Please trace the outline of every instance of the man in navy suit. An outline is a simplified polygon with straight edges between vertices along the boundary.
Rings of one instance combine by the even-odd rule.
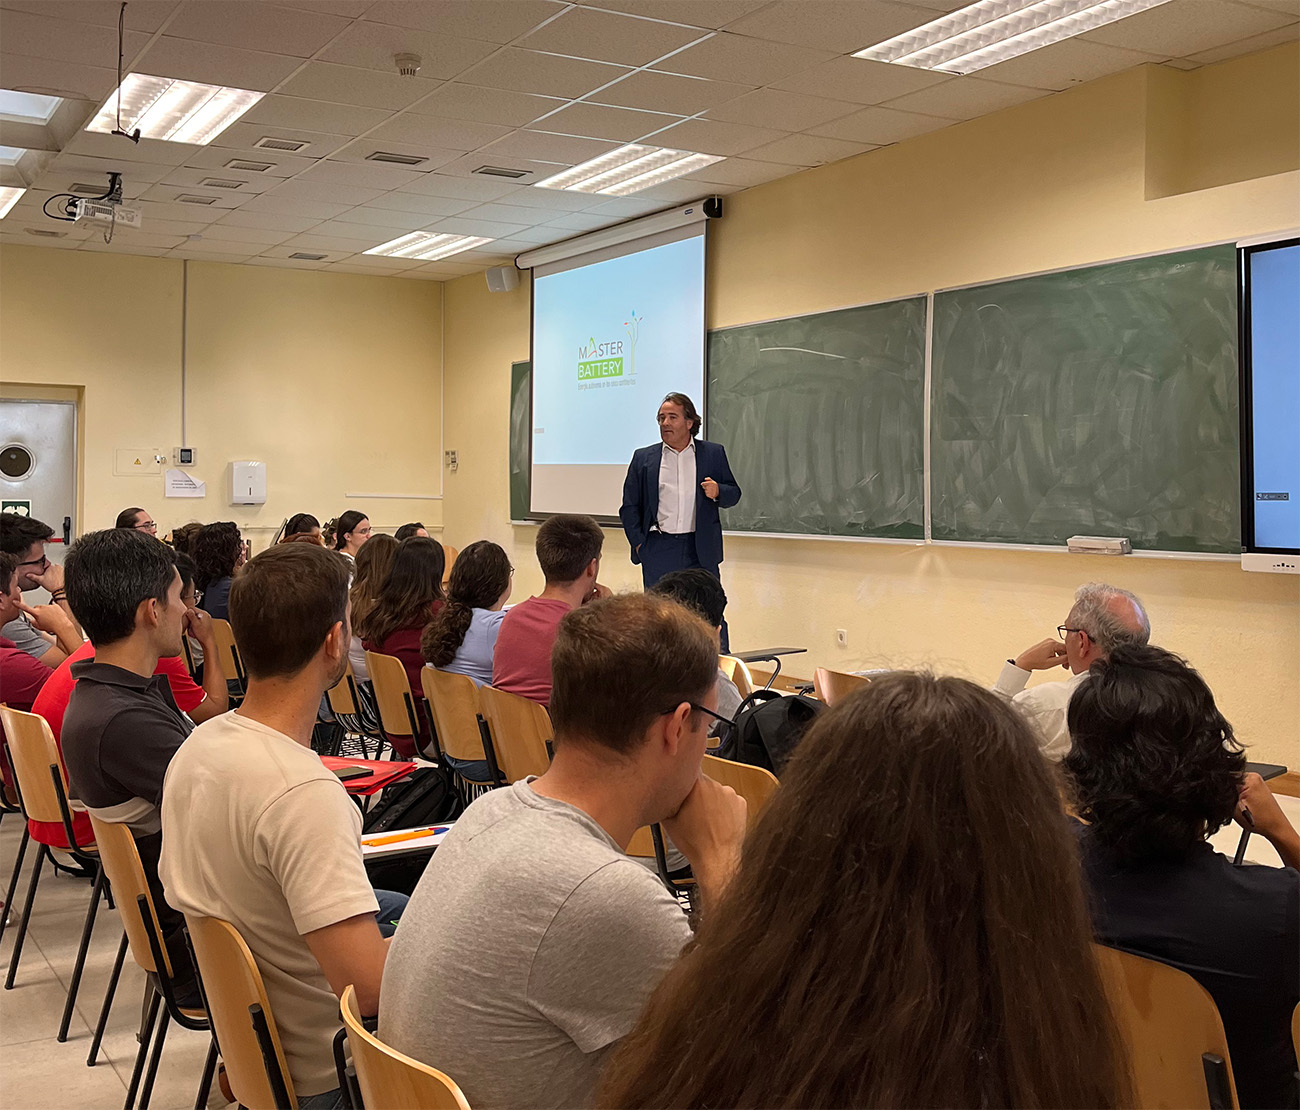
[[[700,429],[701,420],[689,396],[670,392],[658,410],[661,443],[635,450],[626,476],[620,518],[631,547],[632,562],[642,566],[644,587],[648,589],[670,572],[699,566],[719,578],[723,549],[719,509],[734,506],[742,496],[721,445],[694,438]]]

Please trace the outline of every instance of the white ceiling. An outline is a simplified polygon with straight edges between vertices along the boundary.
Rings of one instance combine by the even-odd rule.
[[[33,144],[33,129],[0,123],[0,144],[47,147],[30,189],[0,225],[0,242],[443,280],[474,272],[533,247],[713,193],[724,194],[867,151],[1148,62],[1188,69],[1298,38],[1300,0],[1176,0],[1095,31],[962,78],[851,58],[851,53],[963,5],[955,0],[233,0],[130,0],[126,15],[125,69],[267,92],[263,101],[206,147],[75,132]],[[118,4],[113,0],[0,0],[0,87],[78,98],[80,127],[116,86]],[[696,174],[620,199],[557,191],[474,174],[484,164],[527,170],[534,181],[633,140],[726,156]],[[103,242],[103,225],[56,223],[41,214],[46,199],[79,183],[98,184],[110,169],[124,173],[126,201],[144,211],[141,231],[118,228],[110,245]],[[363,250],[413,230],[493,237],[482,249],[432,263],[362,255]],[[264,136],[308,141],[306,150],[292,156],[253,147]],[[424,157],[414,169],[365,161],[376,150]],[[423,56],[418,77],[398,77],[392,56],[403,51]],[[226,168],[233,157],[275,164],[260,174]],[[243,182],[236,190],[204,187],[209,176]],[[214,196],[211,206],[178,203],[178,195]],[[324,261],[292,261],[294,252],[324,253]]]

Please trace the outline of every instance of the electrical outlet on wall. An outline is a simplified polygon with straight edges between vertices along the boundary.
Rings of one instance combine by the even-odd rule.
[[[836,629],[836,642],[839,647],[847,647],[847,630],[843,629]]]
[[[454,450],[447,450],[444,452],[445,458],[445,464],[447,468],[454,472],[458,469],[458,451]]]

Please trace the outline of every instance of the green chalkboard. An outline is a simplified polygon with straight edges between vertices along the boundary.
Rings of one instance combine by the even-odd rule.
[[[530,464],[531,362],[524,361],[511,364],[511,388],[509,418],[509,446],[508,459],[509,473],[510,519],[520,521],[528,519],[530,508]]]
[[[724,528],[744,531],[861,537],[924,538],[924,372],[926,301],[915,298],[715,331],[708,334],[708,437],[723,444],[743,494],[739,505],[722,513]]]
[[[933,539],[1063,545],[1074,534],[1128,537],[1136,549],[1211,552],[1240,551],[1236,286],[1235,249],[1229,245],[1086,268],[936,294],[933,323],[931,438],[932,535]]]

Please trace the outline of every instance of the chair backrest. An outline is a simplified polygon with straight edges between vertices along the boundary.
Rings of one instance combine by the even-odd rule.
[[[421,671],[422,688],[432,715],[440,747],[447,755],[460,760],[484,760],[484,753],[481,734],[478,725],[479,703],[478,689],[469,677],[426,666]]]
[[[469,1105],[457,1084],[446,1075],[389,1047],[366,1029],[362,1023],[353,987],[348,985],[343,994],[340,1007],[364,1106],[387,1110],[469,1110]]]
[[[403,663],[394,656],[366,651],[365,656],[383,729],[389,736],[413,737],[413,727],[406,699],[411,697],[410,685]],[[409,704],[414,707],[413,699]]]
[[[159,973],[137,899],[144,894],[156,936],[161,938],[163,934],[133,834],[127,824],[103,822],[92,812],[90,818],[104,871],[107,878],[130,945],[132,957],[140,968],[149,973]],[[165,966],[160,971],[170,978],[172,970],[166,948],[161,948]]]
[[[747,664],[735,657],[726,655],[719,655],[719,668],[736,686],[739,693],[742,698],[746,697],[753,693],[755,688],[753,677]]]
[[[341,680],[327,691],[328,702],[331,710],[336,716],[359,716],[359,711],[353,694],[355,678],[350,661]]]
[[[63,818],[53,780],[49,769],[52,764],[58,767],[66,797],[68,790],[66,772],[48,723],[40,715],[0,706],[0,714],[25,814],[33,821],[61,825]]]
[[[250,1006],[259,1005],[266,1022],[279,1071],[291,1106],[296,1104],[293,1085],[261,974],[244,940],[234,926],[221,919],[186,915],[186,922],[202,982],[205,999],[233,1093],[240,1104],[252,1110],[274,1110],[279,1104],[250,1012]]]
[[[655,858],[655,853],[652,830],[650,826],[642,826],[635,831],[627,846],[625,854],[631,857],[646,858]]]
[[[529,775],[542,775],[551,762],[545,745],[554,735],[548,713],[539,703],[485,685],[478,690],[482,714],[489,726],[499,768],[507,782],[514,782]]]
[[[868,685],[871,680],[865,677],[818,667],[814,674],[814,687],[816,696],[828,706],[833,706],[854,692]]]
[[[1110,1005],[1129,1052],[1135,1097],[1134,1104],[1138,1110],[1161,1108],[1208,1108],[1212,1106],[1203,1055],[1222,1058],[1228,1098],[1219,1097],[1214,1104],[1238,1105],[1226,1037],[1216,1005],[1208,992],[1187,973],[1156,961],[1093,944]]]
[[[449,589],[451,573],[459,554],[458,548],[448,544],[442,544],[445,558],[445,563],[443,583],[444,590]]]
[[[245,682],[246,678],[239,652],[230,623],[226,619],[212,618],[213,633],[223,669],[228,679],[238,680],[241,684]]]
[[[748,805],[747,828],[752,826],[778,786],[778,780],[772,773],[764,768],[705,755],[702,761],[702,769],[707,776],[731,788],[745,799]]]

